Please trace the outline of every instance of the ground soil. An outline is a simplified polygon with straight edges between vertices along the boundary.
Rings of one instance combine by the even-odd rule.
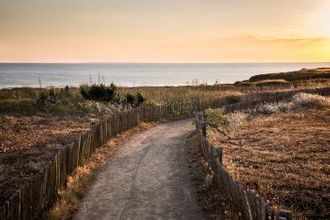
[[[330,180],[329,176],[330,172],[330,109],[310,109],[308,110],[270,115],[260,115],[246,121],[228,133],[230,138],[212,128],[208,128],[208,137],[215,146],[220,146],[224,148],[224,155],[223,162],[226,168],[233,177],[241,183],[250,188],[254,189],[266,198],[273,205],[295,210],[300,213],[309,218],[315,219],[324,218],[330,218]]]

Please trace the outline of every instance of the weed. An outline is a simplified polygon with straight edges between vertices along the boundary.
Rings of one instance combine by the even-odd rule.
[[[205,114],[208,122],[209,123],[214,127],[218,129],[225,130],[227,130],[229,125],[229,122],[227,117],[223,108],[219,108],[215,109],[209,109],[205,110]]]

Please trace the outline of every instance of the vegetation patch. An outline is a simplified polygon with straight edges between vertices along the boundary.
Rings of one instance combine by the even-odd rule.
[[[215,109],[209,109],[205,110],[205,115],[209,124],[218,129],[227,130],[228,130],[229,124],[228,118],[226,114],[225,115],[225,110],[222,108],[219,108]]]
[[[330,79],[330,68],[318,68],[314,69],[303,69],[296,71],[287,72],[273,73],[256,75],[250,78],[248,82],[258,82],[268,80],[284,80],[290,82],[305,80],[326,79]]]
[[[256,191],[268,200],[272,206],[293,210],[296,215],[302,215],[310,219],[327,219],[330,215],[330,210],[327,206],[330,202],[329,192],[330,180],[329,159],[330,155],[329,146],[329,131],[330,111],[329,98],[305,93],[298,93],[288,102],[262,104],[252,109],[223,115],[223,111],[219,111],[220,117],[213,116],[208,118],[218,120],[224,118],[231,129],[235,125],[235,129],[222,130],[209,126],[207,132],[208,139],[215,145],[223,147],[223,164],[231,175],[238,181],[247,187]],[[236,118],[243,116],[236,125],[232,119],[236,113]]]
[[[330,105],[330,98],[314,94],[304,93],[299,93],[295,95],[294,95],[289,102],[267,103],[258,105],[253,108],[248,109],[244,111],[246,113],[251,115],[258,114],[278,114],[286,112],[300,110],[310,108],[319,108],[324,109],[329,107]]]
[[[122,97],[117,91],[117,86],[112,83],[111,82],[110,86],[107,86],[103,84],[94,84],[90,86],[88,85],[84,85],[80,86],[80,93],[85,99],[90,100],[108,103],[112,104],[115,103],[123,105],[127,107],[129,106],[132,107],[137,107],[141,105],[145,100],[145,99],[140,92],[136,92],[136,95],[132,95],[131,93],[127,93],[126,95]]]

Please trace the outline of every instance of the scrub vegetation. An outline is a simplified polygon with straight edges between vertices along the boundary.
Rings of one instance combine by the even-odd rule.
[[[275,103],[264,103],[251,108],[226,114],[222,109],[211,109],[206,111],[207,119],[209,124],[207,134],[210,141],[216,146],[221,146],[223,150],[223,162],[225,167],[235,179],[249,188],[255,190],[269,200],[272,205],[292,210],[311,219],[329,218],[330,212],[328,205],[330,201],[329,192],[330,181],[329,177],[330,139],[330,98],[314,94],[298,93],[292,97],[290,101]]]

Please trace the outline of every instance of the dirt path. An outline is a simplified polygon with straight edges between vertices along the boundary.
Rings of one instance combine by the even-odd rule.
[[[191,120],[185,120],[158,125],[141,133],[133,136],[122,146],[118,150],[101,171],[98,175],[96,180],[90,191],[83,200],[75,219],[203,219],[200,208],[198,205],[191,185],[184,143],[187,136],[194,130],[194,126]]]

